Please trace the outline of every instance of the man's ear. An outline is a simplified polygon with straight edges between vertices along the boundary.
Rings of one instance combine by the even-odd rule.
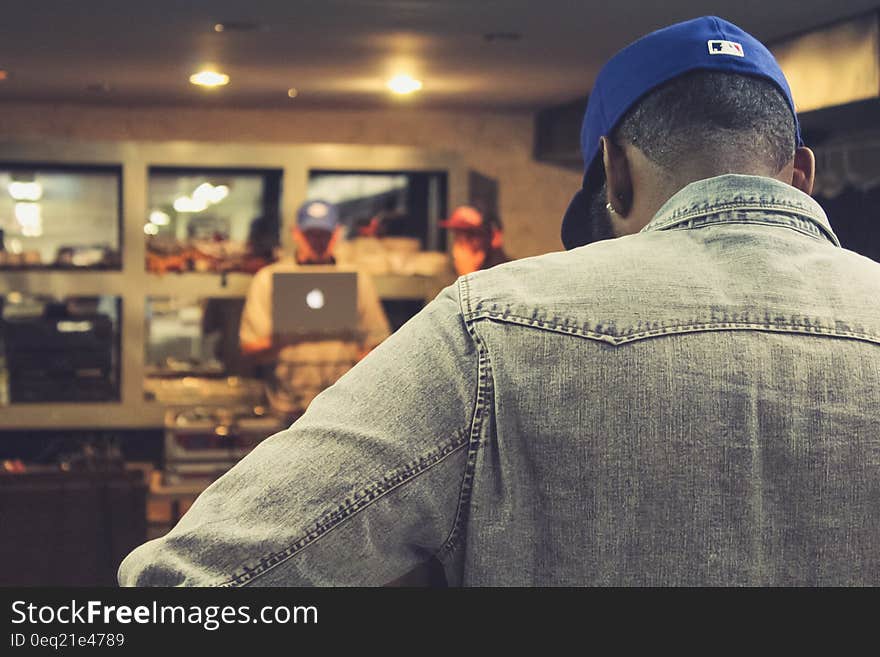
[[[337,244],[342,237],[344,229],[342,225],[337,225],[333,231],[327,247],[327,253],[332,254]]]
[[[792,186],[800,190],[809,195],[812,194],[815,178],[815,156],[811,149],[804,147],[798,147],[795,152],[793,164]]]
[[[632,207],[632,178],[630,170],[630,164],[624,150],[615,144],[606,136],[602,136],[600,140],[603,152],[603,162],[607,187],[607,201],[612,207],[614,212],[621,217],[627,217]]]
[[[310,246],[303,232],[297,227],[292,228],[292,238],[295,246],[298,259],[305,259],[312,256],[312,252]]]
[[[503,246],[503,235],[502,231],[497,228],[493,227],[491,237],[491,248],[497,250],[501,249]]]

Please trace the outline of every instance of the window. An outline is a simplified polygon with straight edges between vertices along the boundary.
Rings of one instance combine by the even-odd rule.
[[[0,298],[0,352],[3,356],[0,380],[5,382],[5,390],[0,390],[0,398],[9,403],[119,401],[119,326],[121,311],[121,298],[111,296],[57,298],[12,292]]]
[[[256,406],[264,403],[263,385],[254,364],[242,356],[239,346],[238,333],[244,297],[213,297],[195,298],[148,297],[146,304],[146,327],[144,396],[146,400],[175,405],[218,406]]]
[[[279,213],[281,186],[281,171],[226,170],[222,169],[206,170],[151,168],[149,173],[148,208],[144,229],[147,246],[147,270],[154,272],[219,272],[236,271],[253,272],[275,259],[275,250],[279,243]]]
[[[381,172],[311,171],[307,194],[309,200],[323,200],[337,205],[349,239],[361,236],[380,237],[402,237],[418,239],[422,250],[445,251],[445,239],[436,223],[446,214],[446,174],[437,172]]]
[[[213,297],[197,299],[158,297],[148,297],[146,304],[146,348],[145,359],[147,375],[165,377],[188,376],[249,376],[254,374],[251,364],[241,357],[238,336],[240,319],[244,304],[244,297]]]
[[[121,269],[121,230],[121,169],[117,167],[68,166],[54,165],[0,165],[0,269]]]

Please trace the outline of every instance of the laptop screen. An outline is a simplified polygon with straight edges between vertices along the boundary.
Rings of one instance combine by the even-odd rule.
[[[273,333],[278,336],[290,339],[355,337],[358,329],[357,286],[357,274],[353,272],[279,272],[273,274],[272,307]]]

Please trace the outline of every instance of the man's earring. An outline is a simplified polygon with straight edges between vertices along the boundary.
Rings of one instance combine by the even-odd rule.
[[[616,214],[616,210],[615,210],[610,202],[606,203],[606,209],[611,213]]]

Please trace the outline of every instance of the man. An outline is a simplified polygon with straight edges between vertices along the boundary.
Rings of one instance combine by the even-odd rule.
[[[459,276],[465,275],[511,261],[503,249],[503,235],[500,221],[491,219],[471,206],[459,206],[446,221],[441,221],[439,225],[450,230],[453,238],[452,253],[454,267]]]
[[[273,368],[268,378],[267,395],[273,412],[292,421],[301,414],[318,393],[333,383],[369,351],[390,335],[390,327],[370,277],[364,273],[357,276],[359,326],[360,340],[335,336],[320,340],[311,339],[294,342],[282,342],[273,334],[272,317],[272,287],[274,273],[336,271],[334,252],[343,230],[336,207],[323,201],[310,201],[300,207],[292,233],[296,259],[286,259],[260,269],[253,278],[242,314],[239,336],[242,353],[253,360]]]
[[[583,127],[586,182],[564,219],[563,238],[570,251],[521,260],[461,278],[315,402],[294,427],[270,439],[205,493],[168,537],[140,548],[121,567],[125,584],[381,584],[436,556],[452,585],[880,585],[880,265],[841,248],[820,207],[809,197],[815,159],[799,142],[797,122],[786,80],[767,49],[728,21],[705,17],[659,30],[627,47],[608,62],[595,83]],[[590,217],[626,236],[579,247],[591,239]]]

